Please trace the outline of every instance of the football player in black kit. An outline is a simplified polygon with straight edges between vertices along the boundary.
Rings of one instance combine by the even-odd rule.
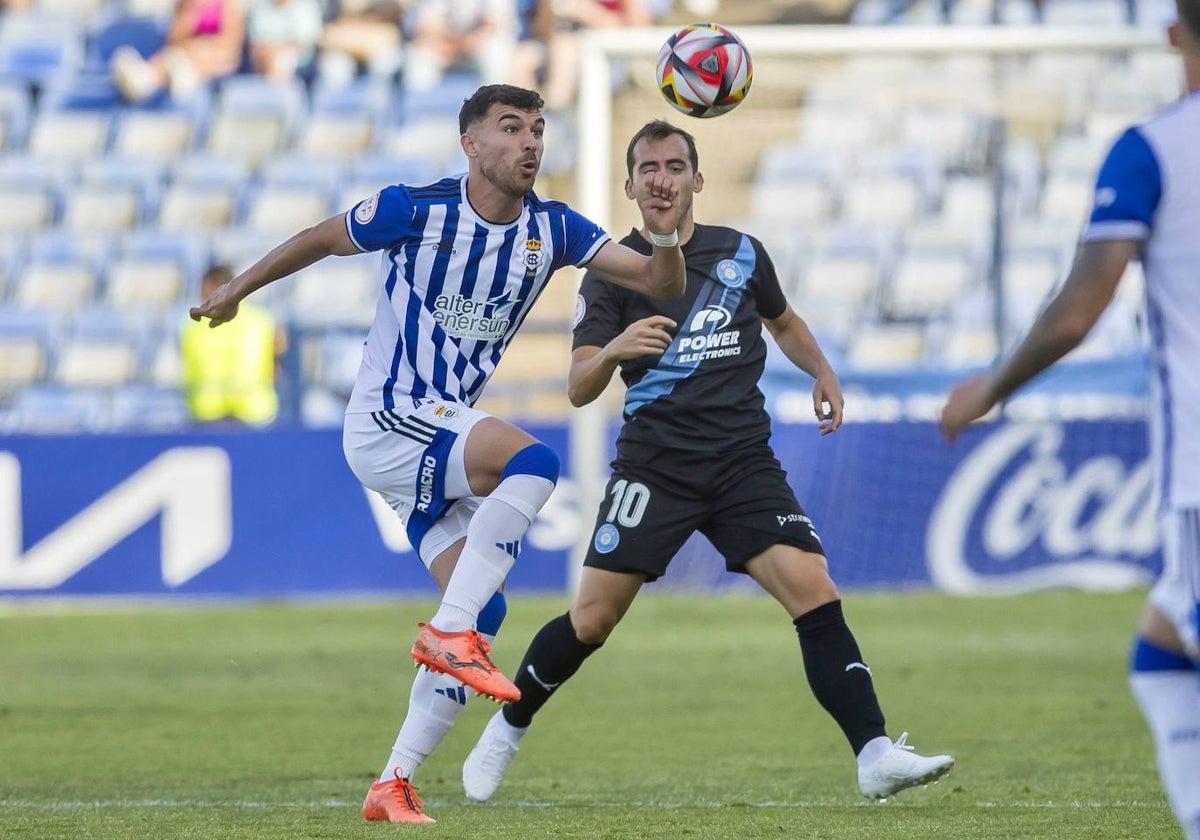
[[[798,635],[806,674],[814,696],[840,726],[857,758],[859,788],[865,796],[881,800],[900,790],[938,779],[954,766],[951,756],[920,757],[901,738],[889,739],[870,672],[847,625],[821,543],[769,445],[770,421],[758,383],[765,364],[764,322],[787,358],[815,379],[813,398],[821,435],[835,433],[842,420],[843,399],[839,382],[803,319],[788,306],[768,254],[755,238],[730,228],[693,223],[691,197],[703,188],[694,138],[668,123],[654,120],[633,136],[627,151],[626,197],[641,202],[638,183],[646,173],[669,172],[686,204],[677,233],[687,266],[687,291],[678,299],[660,302],[587,276],[582,283],[568,388],[571,402],[579,407],[599,397],[618,368],[628,390],[613,473],[599,510],[578,593],[568,612],[550,621],[534,636],[515,678],[522,698],[495,714],[463,766],[466,795],[481,802],[492,796],[537,711],[608,637],[644,583],[660,578],[672,557],[695,530],[706,536],[724,557],[728,570],[750,575],[788,611]],[[622,243],[645,254],[651,250],[650,233],[634,230]]]

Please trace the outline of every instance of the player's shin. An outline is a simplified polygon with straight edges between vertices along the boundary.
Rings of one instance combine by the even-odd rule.
[[[1195,783],[1200,777],[1200,688],[1195,665],[1185,656],[1161,648],[1143,638],[1135,640],[1131,656],[1129,680],[1132,692],[1152,732],[1160,775],[1173,810],[1190,840],[1200,840],[1200,787]]]
[[[549,498],[557,481],[559,466],[557,456],[544,444],[536,443],[520,451],[510,459],[495,490],[485,498],[471,518],[463,550],[445,591],[440,608],[430,623],[437,629],[446,632],[468,630],[475,626],[477,616],[487,601],[501,585],[518,556],[521,540],[540,509]]]
[[[386,781],[397,777],[410,778],[442,741],[464,708],[471,691],[455,678],[420,667],[411,689],[408,709],[404,722],[393,746],[392,752],[379,780]],[[506,615],[507,609],[505,595],[497,591],[480,612],[477,629],[489,643],[494,639]]]
[[[840,601],[833,601],[803,614],[794,620],[800,643],[807,678],[815,698],[839,725],[861,763],[872,759],[871,750],[889,748],[891,743],[886,734],[884,717],[875,693],[870,670],[863,660],[855,639],[845,622]]]
[[[521,693],[521,700],[503,707],[503,719],[513,727],[524,728],[529,726],[534,715],[549,699],[559,686],[576,673],[586,658],[601,647],[597,644],[589,644],[579,641],[568,614],[564,614],[547,623],[532,640],[514,680]]]

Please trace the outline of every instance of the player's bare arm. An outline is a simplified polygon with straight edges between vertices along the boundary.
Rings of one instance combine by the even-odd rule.
[[[272,250],[245,271],[240,274],[199,305],[190,309],[190,317],[197,321],[206,317],[210,319],[210,326],[215,327],[227,322],[236,316],[239,302],[256,290],[274,281],[292,274],[330,255],[342,256],[360,253],[347,232],[344,215],[339,214],[296,234]]]
[[[594,401],[605,389],[621,361],[648,355],[661,356],[673,340],[668,330],[674,329],[677,325],[673,320],[664,316],[656,315],[633,323],[604,347],[582,346],[573,351],[571,366],[568,375],[568,396],[573,406],[580,407]]]
[[[1085,243],[1080,246],[1072,269],[1063,287],[1038,318],[1023,341],[1010,357],[991,373],[976,374],[952,389],[941,416],[941,426],[946,439],[952,442],[966,426],[987,414],[994,406],[1079,345],[1099,319],[1111,300],[1128,263],[1137,254],[1138,242],[1131,240],[1113,240]]]
[[[647,257],[623,245],[611,241],[602,246],[588,267],[607,281],[659,299],[673,299],[682,295],[686,287],[684,259],[679,245],[678,230],[691,202],[684,201],[678,183],[668,171],[640,172],[636,191],[645,229],[654,246],[651,255]]]
[[[780,348],[791,362],[814,378],[813,405],[821,436],[833,433],[840,427],[843,418],[844,400],[839,380],[804,320],[789,305],[781,315],[773,319],[763,319]]]

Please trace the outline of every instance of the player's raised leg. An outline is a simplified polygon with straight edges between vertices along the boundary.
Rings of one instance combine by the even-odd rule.
[[[475,424],[467,437],[463,462],[472,495],[485,497],[472,517],[462,553],[451,576],[438,611],[429,623],[424,625],[412,648],[414,660],[433,671],[451,675],[476,691],[501,701],[515,701],[520,695],[516,687],[491,662],[488,644],[475,629],[477,616],[503,582],[516,559],[522,537],[555,488],[560,466],[554,451],[517,428],[490,416]]]
[[[884,799],[906,788],[935,781],[952,769],[955,760],[947,755],[925,757],[914,752],[904,733],[894,742],[887,736],[884,717],[873,686],[872,675],[845,620],[837,590],[829,574],[824,555],[777,543],[748,561],[744,569],[787,609],[798,634],[807,678],[815,698],[837,722],[855,754],[858,765],[858,779],[861,792],[869,798]]]
[[[568,612],[551,620],[534,636],[514,679],[521,694],[519,701],[504,707],[493,716],[463,765],[463,785],[468,798],[485,802],[497,789],[534,716],[562,684],[577,672],[587,657],[598,650],[627,611],[645,579],[645,575],[619,573],[585,567],[576,599]]]

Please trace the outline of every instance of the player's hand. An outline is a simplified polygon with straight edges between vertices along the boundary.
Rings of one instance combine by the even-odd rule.
[[[225,283],[214,294],[197,306],[190,308],[189,313],[192,320],[199,321],[204,317],[210,318],[210,327],[216,327],[233,319],[237,314],[239,301],[230,295],[229,290],[231,283]]]
[[[996,401],[992,394],[989,374],[980,373],[961,382],[951,389],[946,405],[942,409],[940,424],[943,434],[948,442],[953,442],[960,432],[971,423],[987,414],[995,406]]]
[[[649,355],[661,356],[671,343],[672,337],[668,330],[673,329],[678,325],[671,319],[660,314],[633,322],[606,346],[605,351],[612,360],[618,362]]]
[[[640,208],[646,227],[650,232],[662,235],[668,235],[678,229],[684,204],[680,199],[680,191],[668,173],[658,172],[648,172],[642,176]]]
[[[813,401],[814,409],[819,425],[820,434],[824,436],[835,432],[842,424],[844,405],[844,399],[838,378],[831,368],[827,367],[817,375],[813,390]]]

